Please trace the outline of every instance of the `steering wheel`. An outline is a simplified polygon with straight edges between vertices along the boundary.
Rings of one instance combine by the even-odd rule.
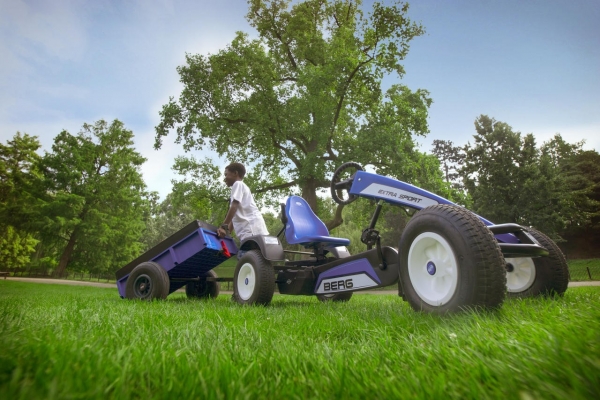
[[[355,175],[357,171],[362,171],[363,169],[361,165],[355,162],[347,162],[338,167],[334,173],[332,178],[330,187],[332,199],[337,203],[341,205],[346,205],[351,203],[357,199],[358,197],[349,193],[349,189],[351,188]],[[352,168],[355,170],[347,179],[343,179],[343,173]],[[344,189],[348,194],[348,199],[343,199],[343,193]]]

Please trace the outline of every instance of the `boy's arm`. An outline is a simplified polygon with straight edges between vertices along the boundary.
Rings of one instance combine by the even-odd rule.
[[[218,228],[217,232],[219,237],[225,237],[229,233],[230,233],[233,227],[232,222],[233,217],[237,211],[240,204],[238,200],[232,200],[231,204],[225,219],[222,225]]]

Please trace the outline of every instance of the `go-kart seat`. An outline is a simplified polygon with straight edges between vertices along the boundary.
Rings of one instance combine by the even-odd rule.
[[[314,213],[306,201],[302,198],[298,196],[290,196],[287,200],[285,210],[287,221],[285,229],[285,233],[286,239],[289,244],[299,244],[305,247],[316,247],[320,245],[324,247],[331,247],[346,246],[350,244],[350,239],[331,237],[325,225]]]

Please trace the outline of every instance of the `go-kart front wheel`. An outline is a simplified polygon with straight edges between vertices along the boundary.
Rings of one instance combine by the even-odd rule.
[[[220,287],[218,282],[214,281],[201,280],[199,281],[195,281],[189,282],[186,286],[186,294],[188,298],[198,298],[202,299],[209,298],[215,298],[219,295],[220,291]],[[216,278],[218,277],[216,273],[212,269],[206,273],[207,277]]]
[[[275,277],[273,268],[269,262],[264,258],[259,250],[250,250],[241,257],[236,267],[234,274],[234,290],[233,299],[240,304],[254,305],[253,304],[267,305],[271,302],[275,288]]]
[[[504,300],[506,289],[506,277],[503,258],[499,245],[491,232],[479,218],[469,211],[459,207],[450,205],[438,205],[425,208],[416,214],[407,225],[402,235],[400,243],[400,280],[405,298],[415,310],[441,314],[472,308],[494,309],[500,307]]]
[[[555,295],[562,296],[567,289],[569,278],[567,262],[559,247],[548,237],[544,234],[532,228],[527,228],[527,232],[543,247],[547,249],[549,253],[548,256],[533,258],[506,258],[506,263],[507,287],[509,297],[524,297],[551,296]]]

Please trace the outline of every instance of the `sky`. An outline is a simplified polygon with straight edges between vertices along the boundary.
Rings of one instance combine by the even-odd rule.
[[[141,169],[149,190],[157,191],[164,198],[171,190],[171,179],[176,178],[171,169],[175,156],[186,155],[182,146],[174,143],[174,134],[164,139],[161,150],[154,150],[155,127],[160,121],[159,111],[171,96],[178,98],[182,88],[176,68],[185,63],[185,53],[210,55],[227,46],[239,30],[257,35],[246,20],[247,5],[245,0],[0,0],[0,143],[6,143],[18,132],[38,136],[43,150],[50,151],[54,137],[64,130],[76,135],[84,124],[119,119],[135,134],[135,148],[148,160]],[[384,84],[402,83],[414,90],[420,88],[429,90],[433,100],[428,119],[430,134],[419,142],[422,151],[430,152],[433,139],[451,140],[457,146],[472,141],[475,120],[481,113],[507,123],[522,134],[533,133],[539,145],[558,132],[570,143],[586,140],[585,149],[600,151],[600,0],[420,0],[410,2],[409,18],[425,26],[426,34],[413,40],[404,64],[406,72],[403,78],[387,77]],[[373,0],[364,0],[363,5],[368,10]]]

